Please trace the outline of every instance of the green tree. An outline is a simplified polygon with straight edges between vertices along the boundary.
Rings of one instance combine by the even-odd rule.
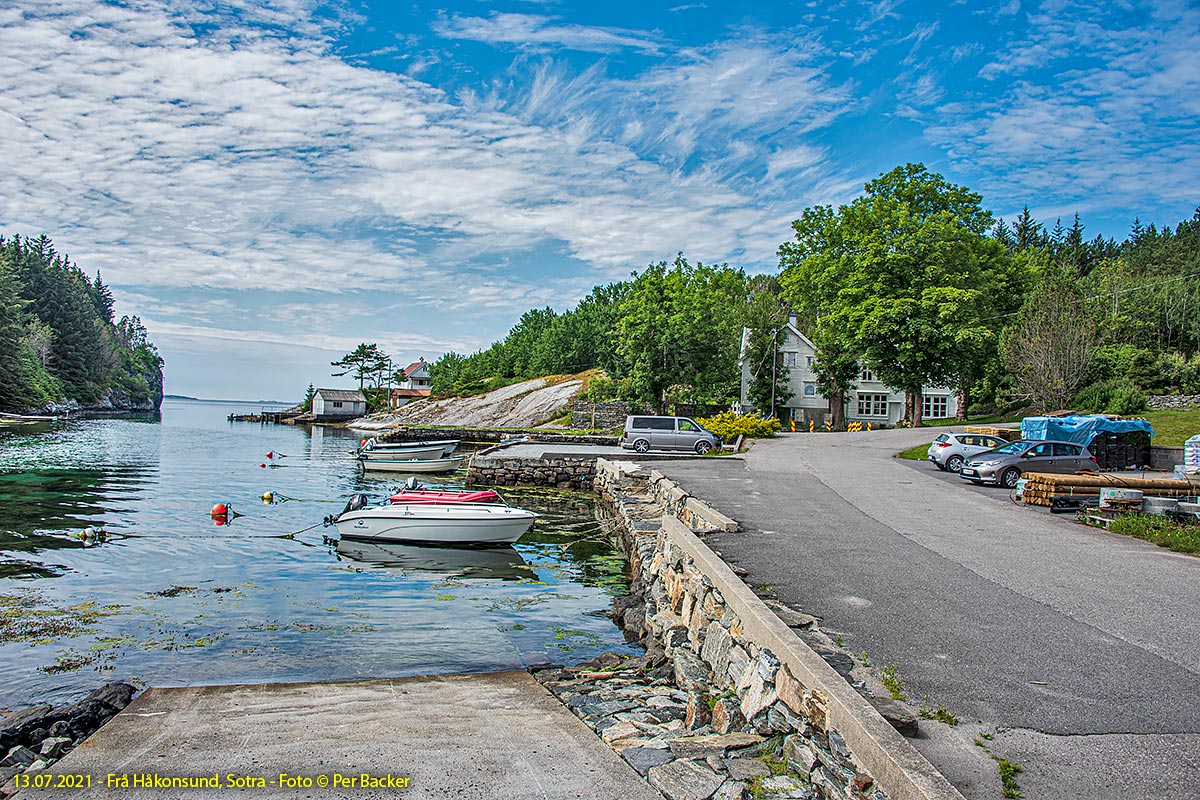
[[[362,391],[368,378],[375,377],[388,370],[389,358],[375,343],[360,343],[355,350],[348,354],[338,361],[330,362],[333,367],[342,369],[331,371],[331,375],[338,377],[353,375],[358,381]]]
[[[759,411],[769,411],[772,415],[793,396],[788,378],[790,369],[785,366],[779,347],[783,340],[788,316],[788,306],[780,299],[781,288],[777,280],[770,276],[756,276],[751,282],[750,296],[744,325],[746,332],[745,346],[741,357],[749,367],[748,398]]]
[[[906,164],[868,183],[862,196],[835,212],[830,206],[807,210],[793,225],[797,240],[781,246],[782,279],[791,301],[814,308],[827,347],[835,343],[842,351],[835,360],[843,366],[851,347],[882,381],[905,392],[910,401],[907,418],[911,425],[920,425],[922,388],[927,384],[955,380],[962,346],[988,337],[989,295],[1001,286],[1000,274],[1006,271],[1004,246],[986,236],[993,217],[981,207],[981,197],[963,187],[952,185],[920,164]]]

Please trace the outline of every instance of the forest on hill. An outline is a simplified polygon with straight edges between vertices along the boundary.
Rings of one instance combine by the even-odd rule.
[[[630,279],[597,287],[572,310],[534,309],[525,312],[505,338],[473,354],[448,353],[431,366],[434,394],[468,394],[542,375],[602,367],[612,382],[593,382],[593,398],[616,397],[660,409],[674,402],[727,404],[739,396],[743,326],[750,331],[745,359],[751,364],[751,397],[763,409],[775,374],[776,397],[786,396],[787,366],[769,357],[788,313],[796,313],[801,330],[817,344],[816,371],[822,395],[833,398],[850,391],[862,367],[868,367],[891,387],[918,393],[923,385],[945,385],[958,389],[961,413],[983,414],[1026,406],[1135,413],[1150,393],[1200,393],[1200,208],[1192,218],[1162,228],[1135,221],[1126,239],[1087,237],[1080,217],[1046,226],[1027,209],[1010,225],[983,207],[981,196],[914,163],[883,173],[848,205],[806,208],[793,224],[792,237],[781,243],[778,273],[754,276],[729,265],[690,264],[684,256],[647,266]],[[908,422],[919,423],[920,403],[909,409]]]
[[[162,404],[163,362],[138,317],[126,316],[114,321],[113,296],[98,272],[93,280],[66,256],[58,253],[45,235],[37,238],[0,237],[0,369],[0,410],[30,410],[73,401],[85,408],[124,410],[155,410]]]

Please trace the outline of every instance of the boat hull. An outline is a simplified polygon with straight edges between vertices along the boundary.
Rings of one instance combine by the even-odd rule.
[[[449,456],[458,446],[461,440],[426,440],[422,441],[400,442],[373,442],[374,451],[384,450],[388,451],[397,450],[440,447],[443,456]]]
[[[372,471],[400,472],[411,473],[429,473],[452,472],[459,468],[464,459],[460,457],[425,460],[400,459],[394,460],[375,460],[359,459],[365,470]]]
[[[532,527],[537,516],[534,512],[503,506],[475,506],[463,512],[462,507],[454,508],[419,504],[411,506],[390,506],[367,508],[342,514],[335,523],[340,536],[345,539],[378,542],[417,542],[449,544],[484,543],[502,544],[515,542]]]
[[[441,459],[444,454],[444,448],[440,445],[418,448],[385,448],[377,446],[361,451],[359,457],[365,460],[376,461],[399,460],[432,460]]]

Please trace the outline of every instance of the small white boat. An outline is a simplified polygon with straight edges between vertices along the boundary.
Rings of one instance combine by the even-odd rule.
[[[461,456],[448,458],[419,460],[414,459],[379,460],[359,459],[365,470],[372,471],[403,472],[408,473],[429,473],[452,472],[456,470],[464,460]]]
[[[382,461],[395,460],[431,460],[443,458],[444,448],[440,445],[426,447],[400,448],[366,447],[359,452],[358,457],[364,460]]]
[[[458,446],[461,440],[433,440],[398,442],[381,442],[373,437],[364,441],[361,450],[366,451],[402,451],[410,449],[422,449],[436,447],[441,447],[441,456],[449,456]]]
[[[332,521],[342,538],[380,542],[424,542],[448,544],[483,543],[503,544],[515,542],[532,527],[538,515],[531,511],[502,505],[476,504],[436,505],[432,504],[390,505],[375,506],[365,505],[365,497],[360,495],[351,500],[346,509]]]

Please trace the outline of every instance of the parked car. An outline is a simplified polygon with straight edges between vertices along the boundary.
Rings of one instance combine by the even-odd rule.
[[[620,446],[643,453],[653,450],[690,450],[702,455],[722,445],[722,439],[690,418],[661,416],[628,416]]]
[[[1097,470],[1097,460],[1086,447],[1075,443],[1051,441],[1020,440],[967,458],[960,472],[960,477],[975,483],[994,483],[1009,488],[1014,487],[1021,474],[1027,472],[1071,474],[1086,469]]]
[[[931,443],[927,452],[927,459],[940,469],[958,473],[967,457],[1007,444],[1006,440],[996,436],[981,434],[955,433],[945,433],[940,435]]]

